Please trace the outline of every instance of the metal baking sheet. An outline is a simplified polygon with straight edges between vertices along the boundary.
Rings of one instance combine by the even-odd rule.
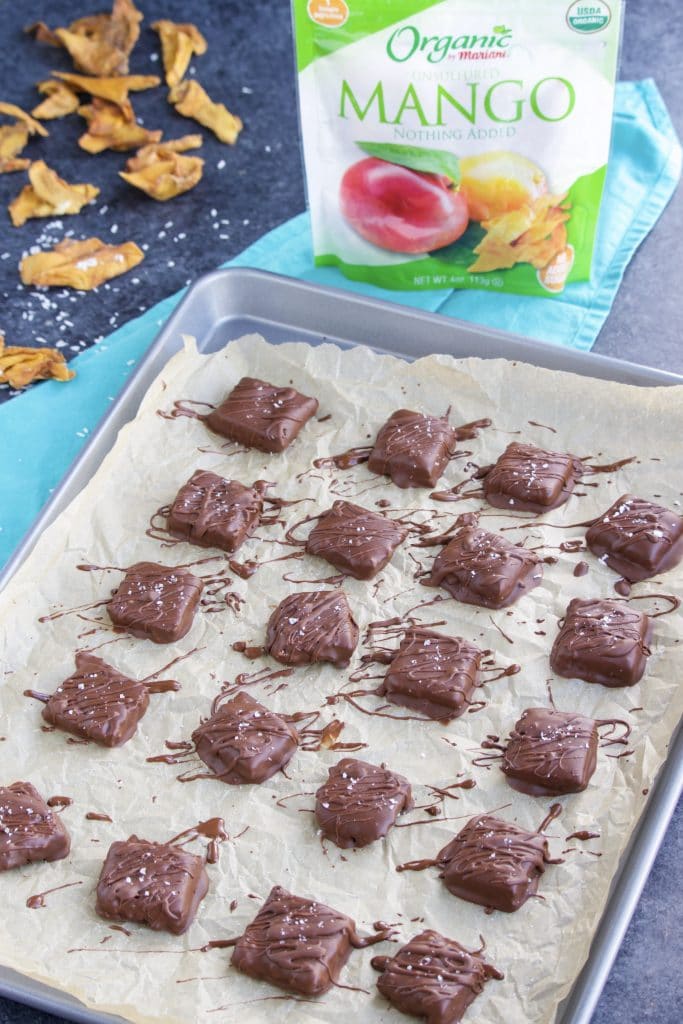
[[[44,528],[52,522],[88,482],[115,441],[119,429],[135,416],[144,393],[168,359],[182,347],[181,334],[193,334],[202,353],[214,352],[242,334],[259,332],[271,342],[304,341],[314,344],[329,341],[347,348],[359,344],[408,359],[443,352],[455,357],[508,358],[551,369],[643,386],[683,384],[682,376],[605,357],[558,347],[377,300],[249,269],[229,269],[212,273],[196,281],[171,317],[0,575],[1,590],[29,553]],[[622,861],[587,961],[569,996],[558,1009],[555,1024],[588,1024],[683,788],[683,729],[679,728]],[[0,995],[84,1024],[112,1024],[122,1019],[86,1008],[73,998],[0,966]]]

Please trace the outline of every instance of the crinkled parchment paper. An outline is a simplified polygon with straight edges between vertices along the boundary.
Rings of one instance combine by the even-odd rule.
[[[64,732],[41,732],[40,705],[21,694],[28,686],[51,693],[73,669],[73,651],[111,639],[102,608],[38,623],[40,615],[106,598],[122,578],[116,571],[78,572],[78,563],[124,566],[145,558],[177,565],[212,553],[183,544],[167,549],[145,535],[151,512],[172,500],[179,486],[200,466],[248,483],[260,478],[276,481],[279,496],[315,500],[283,509],[288,523],[328,507],[339,492],[368,507],[389,496],[393,508],[436,509],[445,529],[457,513],[485,506],[480,500],[437,505],[423,489],[402,490],[361,468],[297,477],[315,458],[368,442],[391,412],[402,406],[440,414],[451,404],[454,424],[490,416],[494,426],[461,446],[479,466],[492,462],[514,437],[605,463],[634,455],[637,461],[614,473],[590,477],[564,507],[546,515],[548,522],[570,524],[595,516],[626,490],[679,509],[682,484],[683,388],[638,389],[506,362],[433,356],[410,364],[366,350],[295,344],[275,346],[249,336],[206,358],[189,345],[167,365],[92,481],[45,535],[0,598],[0,636],[4,652],[0,772],[3,784],[27,778],[45,795],[70,795],[75,802],[61,813],[74,841],[69,859],[0,874],[0,961],[72,993],[90,1005],[140,1022],[251,1021],[360,1022],[397,1019],[375,990],[371,956],[398,948],[389,944],[353,953],[340,981],[370,993],[333,989],[320,1001],[268,1000],[279,992],[229,968],[230,950],[196,951],[209,940],[239,935],[275,882],[349,913],[365,932],[376,919],[399,923],[402,940],[429,926],[475,949],[484,935],[489,959],[506,973],[504,982],[491,982],[467,1014],[468,1023],[550,1022],[586,957],[620,855],[636,822],[681,712],[680,612],[658,617],[646,676],[632,689],[614,689],[554,678],[552,688],[557,707],[601,718],[626,718],[633,724],[633,756],[613,760],[601,749],[596,773],[584,793],[563,798],[564,814],[550,826],[553,853],[576,846],[560,866],[548,866],[537,898],[513,915],[491,914],[449,895],[434,870],[396,874],[398,863],[435,854],[471,814],[506,806],[499,814],[531,829],[539,825],[551,801],[514,793],[498,769],[471,766],[486,733],[506,736],[524,707],[547,704],[548,656],[559,619],[571,597],[612,596],[616,576],[589,553],[559,553],[560,541],[585,534],[582,528],[529,528],[497,511],[480,523],[489,529],[518,524],[520,531],[505,534],[560,558],[544,568],[544,582],[508,610],[493,612],[448,600],[420,610],[417,617],[493,650],[500,665],[521,663],[521,673],[483,687],[487,708],[446,725],[370,717],[345,704],[324,708],[325,696],[338,691],[358,662],[360,647],[348,672],[324,665],[298,669],[273,696],[265,683],[249,691],[277,711],[321,709],[324,722],[336,712],[346,724],[341,740],[368,743],[357,756],[397,769],[411,780],[418,804],[428,800],[427,787],[473,776],[478,785],[445,804],[445,814],[462,818],[391,831],[387,839],[357,852],[321,848],[311,813],[312,795],[275,805],[279,797],[317,789],[340,753],[299,751],[286,771],[260,786],[231,787],[211,779],[179,784],[178,767],[145,763],[171,740],[187,739],[224,681],[262,666],[278,667],[268,657],[252,664],[230,648],[235,639],[261,643],[270,611],[296,585],[282,581],[284,571],[307,581],[331,575],[328,564],[313,558],[264,565],[249,581],[236,580],[233,588],[247,599],[240,613],[197,614],[192,630],[179,644],[164,647],[129,637],[101,648],[100,655],[131,676],[145,677],[180,653],[201,649],[172,670],[182,691],[154,696],[135,737],[120,750],[68,743]],[[94,888],[108,845],[133,833],[158,841],[218,814],[235,840],[223,844],[219,863],[208,867],[212,887],[187,935],[177,938],[132,925],[130,937],[111,929],[94,913]],[[287,453],[268,457],[256,451],[233,455],[198,420],[159,418],[179,397],[219,402],[244,373],[295,387],[320,399],[320,411]],[[360,626],[403,613],[436,593],[415,584],[411,550],[428,566],[439,548],[412,548],[406,543],[381,574],[381,585],[349,579],[343,585]],[[683,569],[635,586],[632,594],[683,593]],[[253,538],[240,550],[239,559],[275,557],[291,549]],[[74,880],[83,884],[48,895],[45,909],[26,909],[27,896]],[[451,486],[464,478],[464,459],[451,461],[440,487]],[[564,842],[577,829],[599,831],[600,840]],[[579,558],[589,561],[590,573],[578,579],[571,572]],[[283,537],[281,525],[258,529],[259,538]],[[85,820],[89,811],[108,813],[113,823]]]

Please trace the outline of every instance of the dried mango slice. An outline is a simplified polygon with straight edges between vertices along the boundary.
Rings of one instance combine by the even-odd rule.
[[[48,119],[54,119],[63,117],[77,110],[80,102],[76,93],[65,83],[51,79],[37,83],[38,92],[47,97],[32,110],[32,115],[37,118]]]
[[[233,145],[236,141],[243,126],[241,119],[229,112],[223,104],[214,103],[196,80],[187,80],[181,82],[170,90],[168,98],[170,103],[175,106],[176,111],[186,117],[191,118],[213,131],[220,141]]]
[[[557,195],[543,194],[530,204],[481,222],[487,233],[475,249],[477,260],[467,269],[472,273],[508,269],[518,263],[529,263],[538,270],[544,269],[565,247],[567,242],[566,222],[570,216],[568,208],[564,204],[567,195]]]
[[[141,91],[160,85],[160,79],[156,76],[135,75],[112,77],[102,77],[96,78],[69,73],[59,72],[53,72],[54,75],[78,92],[86,92],[95,97],[117,104],[128,121],[135,121],[135,116],[128,97],[129,92]]]
[[[177,139],[169,140],[159,143],[153,143],[142,146],[134,157],[130,158],[127,163],[127,169],[137,170],[150,164],[153,160],[158,159],[160,153],[181,153],[191,149],[200,148],[204,142],[201,134],[190,134]]]
[[[0,335],[0,383],[8,383],[12,388],[21,389],[36,380],[53,379],[66,382],[74,377],[76,372],[69,370],[63,355],[57,349],[52,349],[12,346],[5,346],[4,337]]]
[[[33,35],[36,41],[48,44],[58,48],[62,48],[62,44],[59,38],[51,28],[44,22],[38,21],[25,27],[24,31],[28,34]]]
[[[100,193],[99,188],[88,184],[68,184],[41,160],[33,162],[28,170],[30,185],[25,186],[19,194],[9,205],[9,212],[14,226],[22,226],[29,218],[58,216],[77,213]]]
[[[47,137],[49,133],[46,128],[30,115],[14,104],[4,102],[0,102],[0,113],[14,118],[25,123],[31,135],[37,134],[43,137]]]
[[[145,255],[133,241],[114,246],[106,244],[95,237],[81,241],[66,239],[56,245],[53,250],[28,255],[20,263],[21,280],[25,285],[59,287],[69,287],[85,291],[95,288],[105,281],[120,275],[138,265]]]
[[[0,126],[0,174],[26,169],[32,162],[28,159],[18,157],[28,141],[29,135],[28,128],[24,122],[18,121],[13,124]]]
[[[182,79],[193,55],[203,55],[207,49],[207,41],[196,26],[190,23],[177,23],[163,18],[150,26],[159,34],[162,50],[162,57],[167,84],[172,87],[178,84]]]
[[[111,14],[98,14],[81,18],[73,22],[68,29],[63,28],[51,29],[42,21],[26,28],[40,41],[67,49],[77,69],[93,75],[125,75],[128,71],[128,59],[140,34],[140,23],[143,17],[131,0],[114,0]]]
[[[135,157],[129,159],[126,165],[126,171],[118,173],[124,180],[158,201],[166,201],[193,188],[201,180],[204,161],[199,157],[181,155],[181,151],[201,145],[202,139],[201,135],[190,135],[180,139],[154,145],[148,145],[139,150]]]
[[[88,124],[88,131],[81,136],[78,141],[80,147],[93,155],[105,150],[124,151],[137,148],[144,144],[158,142],[162,136],[162,130],[148,130],[134,120],[128,120],[118,105],[95,97],[92,103],[78,108],[78,113],[85,118]]]

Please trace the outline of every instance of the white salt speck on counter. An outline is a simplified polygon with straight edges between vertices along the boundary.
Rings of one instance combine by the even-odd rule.
[[[111,234],[116,234],[118,231],[118,226],[117,224],[113,224],[110,229]]]
[[[226,164],[226,160],[222,159],[218,161],[217,165],[217,169],[221,170],[225,168]]]
[[[243,85],[242,90],[241,90],[243,94],[250,95],[254,92],[253,91],[250,87],[244,86]]]

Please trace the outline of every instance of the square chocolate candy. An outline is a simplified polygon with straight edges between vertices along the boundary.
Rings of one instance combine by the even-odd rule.
[[[500,536],[474,527],[467,526],[459,530],[434,561],[428,583],[434,586],[441,586],[459,601],[494,609],[506,607],[541,582],[543,574],[542,566],[539,560],[533,553],[522,547],[513,545]]]
[[[584,791],[595,770],[599,738],[596,720],[579,714],[544,708],[529,708],[524,711],[515,725],[506,745],[501,767],[513,789],[531,796],[553,796]]]
[[[539,880],[549,859],[547,838],[542,834],[527,831],[512,823],[484,814],[470,820],[448,845],[438,853],[436,860],[442,870],[440,876],[451,893],[469,902],[507,912],[513,912],[520,908],[537,890]]]
[[[148,688],[143,683],[125,676],[96,656],[79,652],[76,656],[76,672],[64,680],[47,702],[42,713],[44,720],[61,729],[107,747],[120,746],[132,737],[149,704]]]
[[[128,840],[114,842],[110,847],[99,878],[96,893],[96,910],[99,915],[109,920],[141,923],[155,930],[165,930],[177,935],[186,931],[194,919],[199,904],[208,891],[208,878],[202,859],[171,844],[150,842],[131,836]]]
[[[427,930],[414,937],[392,957],[382,956],[372,958],[372,966],[382,974],[376,985],[382,995],[397,1009],[406,1014],[424,1018],[430,1024],[457,1024],[469,1006],[483,990],[485,983],[492,979],[500,980],[505,976],[484,959],[480,952],[469,951],[457,942],[431,930]]]
[[[554,673],[567,678],[575,678],[612,687],[632,686],[639,682],[645,670],[649,650],[648,646],[652,629],[649,616],[621,601],[596,599],[592,600],[573,599],[569,605],[550,654],[550,663]]]
[[[179,491],[171,506],[167,521],[167,530],[174,536],[199,546],[219,548],[231,554],[235,552],[258,525],[263,509],[263,493],[254,487],[246,487],[237,481],[226,479],[209,471],[197,470],[190,479]]]
[[[355,933],[355,922],[349,917],[323,904],[293,895],[279,886],[275,886],[255,918],[236,943],[231,962],[240,971],[254,978],[268,982],[288,991],[306,996],[315,996],[327,992],[338,979],[341,970],[349,958]]]
[[[303,592],[291,594],[282,601],[273,612],[268,623],[265,650],[280,663],[288,665],[301,665],[322,662],[330,662],[339,667],[346,667],[358,642],[358,629],[343,591],[336,589],[328,591]]]
[[[556,508],[565,502],[572,492],[576,481],[583,472],[583,465],[572,455],[544,450],[533,445],[512,442],[484,478],[483,489],[487,501],[496,508],[515,509],[540,513]]]
[[[33,785],[27,782],[16,782],[6,787],[0,786],[0,872],[35,862],[60,860],[67,857],[70,851],[70,838],[59,816],[52,811]]]
[[[192,626],[195,611],[200,599],[204,582],[186,569],[169,567],[149,562],[139,562],[126,569],[125,577],[107,606],[108,613],[115,626],[121,627],[134,636],[149,639],[158,644],[175,642],[185,636]]]
[[[352,758],[344,758],[329,769],[328,781],[316,791],[315,816],[324,836],[341,848],[363,847],[386,835],[400,814],[410,809],[413,805],[411,786],[406,778],[385,768]]]
[[[474,645],[458,637],[450,637],[431,630],[418,627],[407,631],[378,691],[392,703],[412,709],[436,720],[454,719],[463,714],[471,704],[471,696],[478,683],[478,672],[483,652]]]
[[[659,505],[630,494],[624,494],[591,525],[586,534],[586,542],[589,549],[610,567],[631,582],[637,582],[664,572],[676,566],[683,557],[683,517]]]
[[[362,580],[371,579],[387,565],[396,549],[406,539],[407,531],[388,517],[339,499],[320,519],[309,535],[306,544],[306,552],[323,558],[343,573]]]
[[[368,467],[372,472],[389,476],[396,485],[402,488],[414,486],[431,487],[435,485],[447,465],[451,451],[455,444],[456,433],[445,418],[439,418],[404,409],[393,413],[380,430],[369,458]]]
[[[236,697],[221,706],[193,732],[192,738],[197,754],[218,778],[225,783],[236,785],[248,783],[258,784],[270,778],[287,764],[298,747],[299,738],[296,730],[283,719],[263,706],[248,694],[240,692]]]
[[[318,411],[318,401],[301,393],[290,387],[279,387],[255,378],[243,377],[223,402],[207,416],[205,422],[211,430],[246,447],[252,447],[268,453],[280,453],[295,440],[304,425]]]

